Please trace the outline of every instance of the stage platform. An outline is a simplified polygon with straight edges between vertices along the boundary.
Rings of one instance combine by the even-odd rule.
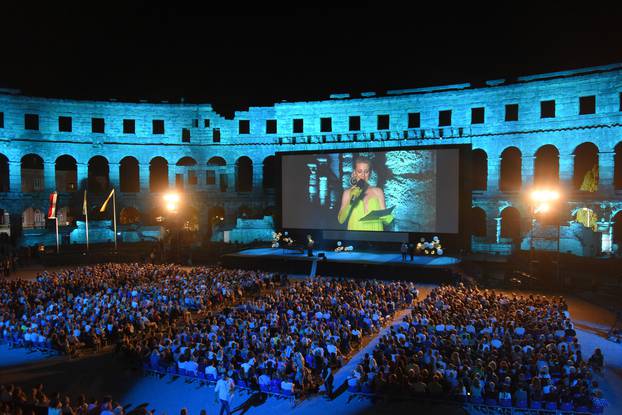
[[[455,267],[461,262],[458,258],[447,256],[414,256],[412,262],[408,256],[406,261],[402,261],[401,253],[387,252],[341,252],[314,250],[314,256],[310,257],[300,251],[277,248],[254,248],[223,256],[222,260],[226,265],[247,268],[257,268],[277,272],[295,273],[310,275],[322,275],[392,279],[411,278],[423,281],[431,281],[438,282],[451,278]],[[326,258],[319,258],[321,253]]]

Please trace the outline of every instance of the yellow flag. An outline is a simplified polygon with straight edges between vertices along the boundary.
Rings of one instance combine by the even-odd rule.
[[[114,192],[114,188],[113,188],[110,193],[109,195],[103,204],[100,209],[100,212],[104,212],[106,210],[107,206],[108,203],[112,196],[113,196]]]

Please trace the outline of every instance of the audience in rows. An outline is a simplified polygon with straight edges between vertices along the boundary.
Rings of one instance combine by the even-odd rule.
[[[564,300],[560,297],[550,298],[538,295],[521,296],[503,294],[460,285],[441,287],[433,290],[427,298],[415,305],[412,312],[380,339],[372,354],[367,354],[349,381],[350,387],[373,393],[423,396],[442,399],[449,397],[462,401],[507,406],[577,409],[585,409],[595,402],[602,406],[602,394],[592,376],[591,365],[585,360]],[[591,360],[596,366],[603,367],[599,349]]]

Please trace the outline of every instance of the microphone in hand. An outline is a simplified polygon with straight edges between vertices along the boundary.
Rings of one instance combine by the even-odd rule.
[[[354,205],[364,198],[365,194],[365,192],[369,186],[366,181],[365,181],[361,179],[352,187],[351,192],[351,199],[350,204]]]

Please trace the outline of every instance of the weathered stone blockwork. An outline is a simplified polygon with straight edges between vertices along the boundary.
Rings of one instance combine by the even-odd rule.
[[[622,131],[621,93],[622,89],[622,64],[505,80],[489,81],[482,85],[465,84],[388,92],[382,95],[366,94],[360,97],[341,95],[328,100],[312,102],[282,102],[269,107],[254,107],[236,113],[233,120],[223,118],[207,104],[137,103],[75,101],[24,96],[15,91],[0,91],[0,110],[5,124],[0,129],[0,160],[7,168],[0,195],[0,208],[9,213],[12,232],[21,232],[22,213],[30,207],[46,212],[48,192],[55,189],[55,165],[60,156],[69,155],[76,161],[77,192],[60,192],[59,206],[71,206],[69,216],[78,219],[81,211],[81,191],[86,184],[89,161],[98,155],[108,162],[110,186],[120,189],[119,169],[125,157],[135,158],[139,178],[137,192],[120,192],[118,199],[119,210],[131,206],[145,215],[153,215],[162,193],[150,192],[150,161],[159,156],[168,162],[168,183],[172,188],[181,179],[191,205],[200,213],[199,220],[202,230],[209,225],[208,212],[224,212],[226,222],[233,224],[242,211],[258,217],[271,210],[277,203],[274,190],[266,187],[264,173],[276,152],[360,148],[375,148],[426,145],[467,144],[484,151],[487,165],[486,190],[473,191],[473,206],[485,211],[486,235],[477,238],[477,247],[507,246],[507,223],[503,211],[509,207],[516,209],[520,217],[520,239],[528,238],[531,225],[531,208],[525,192],[534,185],[534,169],[539,149],[546,145],[554,146],[559,156],[559,184],[564,194],[563,215],[572,223],[576,210],[586,207],[593,210],[598,219],[597,229],[610,239],[616,218],[622,221],[622,194],[614,185],[616,152],[621,153]],[[584,143],[592,143],[596,149],[599,179],[597,192],[586,192],[573,189],[577,148]],[[500,188],[500,173],[504,151],[513,146],[520,152],[521,188],[508,191]],[[22,192],[22,159],[29,154],[37,155],[43,160],[43,192]],[[579,97],[595,96],[595,113],[580,115]],[[555,117],[542,118],[540,102],[555,100]],[[252,179],[247,187],[237,185],[242,164],[252,171]],[[26,130],[24,114],[38,114],[39,130]],[[71,132],[59,132],[59,116],[72,117]],[[506,107],[518,103],[518,121],[506,121]],[[472,124],[472,108],[484,108],[484,123]],[[439,111],[451,110],[451,125],[439,127]],[[408,113],[419,113],[420,126],[408,128]],[[104,118],[104,133],[93,132],[93,118]],[[349,116],[360,116],[360,131],[350,131]],[[153,120],[164,120],[164,134],[154,134]],[[389,115],[389,129],[379,130],[379,115]],[[320,118],[331,118],[331,131],[321,131]],[[134,133],[123,132],[124,120],[134,120]],[[294,119],[303,119],[303,133],[293,132]],[[240,134],[240,120],[249,120],[250,131]],[[276,120],[277,133],[267,132],[267,120]],[[191,157],[196,164],[176,165],[184,157]],[[101,200],[106,194],[93,195],[95,201]]]

